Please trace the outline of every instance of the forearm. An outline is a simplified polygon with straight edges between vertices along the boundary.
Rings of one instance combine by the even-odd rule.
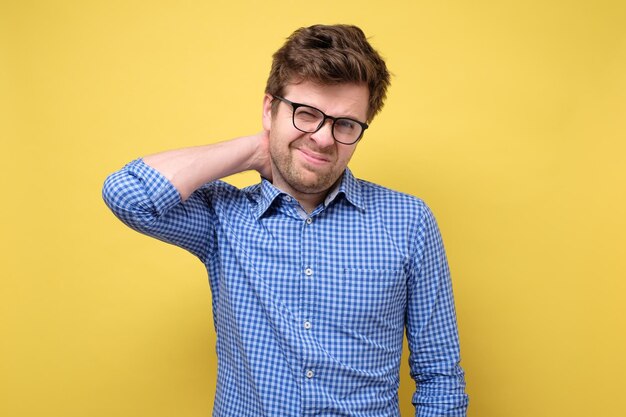
[[[186,200],[193,192],[205,183],[237,173],[249,170],[258,170],[263,176],[265,169],[267,156],[267,137],[266,132],[262,132],[257,135],[242,137],[214,144],[168,151],[143,157],[145,163],[158,171],[170,181],[179,192],[182,200]]]

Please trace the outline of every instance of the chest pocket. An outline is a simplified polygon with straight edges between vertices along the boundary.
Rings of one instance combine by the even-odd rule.
[[[359,269],[355,268],[344,268],[342,272],[340,321],[342,325],[367,335],[376,333],[380,336],[380,332],[397,330],[398,326],[404,326],[404,315],[406,304],[406,281],[402,270]]]

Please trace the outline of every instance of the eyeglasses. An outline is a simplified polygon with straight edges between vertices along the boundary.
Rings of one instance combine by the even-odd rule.
[[[275,98],[292,106],[292,118],[293,126],[300,131],[307,133],[314,133],[320,130],[327,120],[332,120],[332,127],[331,129],[334,140],[340,143],[348,145],[356,143],[362,136],[365,130],[369,125],[350,118],[328,116],[320,110],[311,106],[293,102],[279,96],[272,96]]]

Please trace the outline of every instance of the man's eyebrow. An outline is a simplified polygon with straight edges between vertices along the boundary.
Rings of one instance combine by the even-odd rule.
[[[303,103],[294,103],[297,104],[301,104],[305,106],[313,108],[319,111],[328,116],[335,118],[346,118],[357,121],[361,121],[358,119],[360,118],[355,115],[350,113],[346,113],[342,115],[337,115],[329,114],[315,106],[309,104]]]
[[[280,97],[290,102],[295,105],[300,106],[304,106],[309,107],[321,112],[326,115],[335,118],[345,118],[353,120],[361,123],[367,123],[367,114],[365,117],[365,121],[361,122],[359,117],[352,113],[346,113],[339,115],[329,114],[318,107],[314,105],[304,102],[294,101],[284,96],[277,96],[280,100]]]

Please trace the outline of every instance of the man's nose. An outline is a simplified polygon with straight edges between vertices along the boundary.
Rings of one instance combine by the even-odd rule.
[[[332,133],[334,120],[330,119],[326,119],[323,124],[318,131],[311,134],[311,139],[315,140],[320,147],[325,147],[333,145],[335,141]]]

